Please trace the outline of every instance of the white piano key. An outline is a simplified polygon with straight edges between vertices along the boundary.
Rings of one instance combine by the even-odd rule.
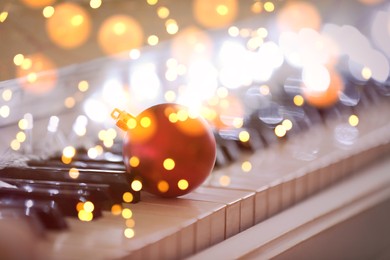
[[[282,192],[281,199],[282,209],[285,209],[293,205],[294,204],[295,196],[294,187],[295,189],[295,176],[294,176],[291,174],[289,174],[282,179]]]
[[[295,177],[294,194],[294,202],[296,203],[303,200],[303,199],[307,197],[307,188],[308,176],[304,170],[303,168],[295,173]]]
[[[281,211],[282,203],[282,183],[280,179],[274,180],[276,181],[271,182],[268,188],[267,197],[267,206],[268,204],[267,213],[267,217],[270,217],[276,214]]]
[[[267,214],[268,202],[267,197],[268,190],[268,186],[263,186],[263,188],[256,191],[255,198],[255,209],[254,207],[255,212],[254,217],[254,222],[255,224],[259,223],[267,218]]]
[[[226,217],[225,236],[218,239],[224,239],[233,235],[248,227],[253,225],[254,221],[254,192],[238,190],[226,189],[202,186],[195,190],[194,192],[182,197],[182,198],[200,200],[210,201],[222,203],[226,204]]]
[[[135,210],[141,210],[150,214],[170,216],[178,216],[192,218],[196,219],[195,226],[195,251],[200,250],[210,245],[212,240],[217,236],[224,233],[226,208],[224,204],[214,202],[204,201],[187,200],[178,198],[176,199],[170,199],[160,198],[146,194],[143,197],[143,203],[138,203],[130,206]]]

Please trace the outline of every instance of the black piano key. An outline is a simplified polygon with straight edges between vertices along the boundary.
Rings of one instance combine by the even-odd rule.
[[[220,137],[225,140],[229,140],[234,142],[237,143],[238,147],[244,150],[247,150],[253,152],[261,148],[264,148],[264,144],[258,133],[253,129],[251,128],[236,128],[234,129],[228,129],[220,130],[219,133]],[[241,134],[243,134],[243,137],[240,137]]]
[[[122,163],[115,163],[105,160],[96,160],[84,161],[72,160],[69,164],[65,164],[56,158],[49,158],[46,160],[31,160],[27,161],[27,165],[31,166],[56,167],[63,167],[65,166],[70,167],[87,169],[90,168],[99,169],[116,170],[120,170],[124,171],[126,166]]]
[[[66,221],[62,212],[55,201],[47,200],[39,200],[9,197],[5,197],[0,199],[0,208],[6,208],[15,209],[19,211],[22,211],[24,215],[29,217],[35,222],[37,218],[40,223],[34,223],[34,229],[39,230],[40,234],[41,224],[45,229],[54,230],[63,230],[68,229],[68,225]]]
[[[34,188],[43,189],[72,190],[76,192],[80,190],[88,192],[96,201],[102,202],[108,202],[108,206],[116,203],[120,203],[121,201],[116,200],[110,196],[109,188],[109,184],[97,184],[89,183],[88,185],[84,183],[74,183],[54,181],[36,180],[17,179],[5,178],[0,178],[0,182],[1,181],[8,183],[22,189]]]
[[[132,190],[130,185],[133,179],[133,177],[125,171],[121,171],[92,169],[77,169],[77,176],[71,176],[69,168],[41,167],[33,166],[35,167],[7,167],[0,170],[0,178],[10,178],[32,180],[42,180],[57,181],[73,183],[98,184],[108,184],[111,197],[118,201],[122,199],[123,193],[128,192],[132,193],[133,197],[133,203],[139,202],[140,198],[140,192]]]
[[[259,110],[255,110],[247,117],[244,123],[245,127],[253,129],[257,131],[263,142],[266,146],[271,145],[277,142],[278,142],[278,138],[275,134],[274,132],[274,128],[277,124],[267,124],[261,120],[259,112]],[[279,124],[282,121],[278,121]]]
[[[53,201],[57,204],[61,211],[64,215],[69,216],[77,217],[78,215],[77,207],[76,207],[79,202],[91,201],[94,205],[93,213],[95,218],[101,217],[102,213],[101,203],[92,197],[87,191],[79,190],[70,190],[49,188],[49,189],[34,187],[28,185],[26,186],[22,186],[19,188],[0,188],[0,199],[14,199],[38,201]]]
[[[216,132],[214,134],[216,142],[218,145],[220,149],[220,150],[223,154],[223,155],[228,162],[233,162],[237,160],[240,156],[240,150],[236,142],[235,141],[222,138],[220,134]]]

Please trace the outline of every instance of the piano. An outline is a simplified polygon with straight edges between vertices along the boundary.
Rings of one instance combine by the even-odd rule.
[[[78,259],[89,257],[96,259],[386,259],[390,256],[390,159],[390,112],[389,55],[379,41],[359,34],[359,23],[340,26],[328,19],[320,32],[350,43],[371,53],[377,59],[360,55],[354,46],[342,50],[334,73],[318,65],[312,63],[303,74],[303,68],[294,63],[294,49],[288,49],[282,42],[290,36],[310,50],[307,37],[321,37],[313,30],[305,30],[274,40],[272,35],[263,37],[264,42],[250,52],[259,55],[277,50],[275,56],[253,56],[259,58],[268,57],[267,66],[273,68],[268,77],[258,70],[248,83],[245,72],[254,64],[233,55],[237,66],[225,67],[226,71],[246,66],[239,74],[245,78],[237,79],[227,73],[219,77],[219,86],[201,107],[210,113],[205,114],[216,139],[217,154],[214,168],[204,183],[192,192],[176,198],[163,198],[147,193],[132,183],[137,181],[131,172],[126,172],[122,156],[123,133],[116,126],[109,113],[117,106],[127,107],[135,114],[156,103],[175,102],[200,107],[192,103],[204,89],[193,89],[196,84],[210,85],[216,79],[212,72],[215,67],[203,61],[193,67],[186,67],[170,57],[171,41],[161,42],[157,46],[141,49],[139,57],[105,57],[43,73],[55,73],[57,78],[55,88],[46,93],[30,93],[17,78],[0,82],[0,153],[0,259]],[[238,21],[236,26],[208,32],[226,56],[229,52],[245,55],[246,32],[251,24],[261,24],[261,18]],[[303,85],[321,84],[310,72],[322,80],[329,80],[328,88],[342,82],[336,101],[322,106],[330,99],[305,96]],[[373,16],[386,15],[381,10],[387,3],[366,6],[362,0],[354,10]],[[315,52],[297,52],[301,59],[321,58],[325,51]],[[259,30],[251,29],[253,34],[266,31],[261,25]],[[142,81],[152,87],[144,93]],[[168,72],[176,71],[176,78],[169,78]],[[373,37],[379,18],[373,22]],[[235,30],[241,30],[242,36],[235,35]],[[341,0],[339,8],[348,6]],[[368,60],[352,60],[362,56]],[[277,54],[284,47],[283,57]]]

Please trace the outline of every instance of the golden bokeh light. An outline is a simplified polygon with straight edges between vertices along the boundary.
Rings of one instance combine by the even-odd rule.
[[[275,9],[275,7],[273,3],[268,1],[269,2],[265,2],[264,5],[264,10],[267,12],[273,12]]]
[[[168,19],[165,23],[165,25],[167,33],[173,35],[177,33],[179,29],[179,27],[176,21],[177,20],[172,19]]]
[[[121,214],[124,219],[130,219],[132,217],[133,213],[131,210],[132,209],[126,208],[123,209]]]
[[[70,164],[72,162],[72,158],[67,157],[63,155],[62,154],[61,159],[62,163],[66,164]]]
[[[21,147],[21,145],[19,141],[15,139],[13,140],[12,140],[10,144],[10,148],[15,151],[19,150]]]
[[[90,35],[92,25],[91,20],[89,14],[85,11],[83,7],[75,3],[71,2],[64,2],[54,6],[55,10],[53,15],[46,20],[46,30],[50,39],[54,43],[58,46],[65,49],[71,49],[76,48],[80,46],[86,42]]]
[[[4,91],[2,93],[2,99],[5,101],[10,101],[12,99],[13,93],[11,89],[4,89]]]
[[[353,114],[354,115],[349,116],[348,121],[350,125],[356,127],[359,123],[359,118],[358,116]]]
[[[262,12],[263,8],[263,6],[261,2],[259,1],[254,2],[251,6],[251,11],[256,14],[258,14]]]
[[[123,193],[122,197],[123,201],[127,203],[131,203],[132,202],[134,198],[132,194],[133,193],[128,192],[124,192],[126,193]]]
[[[88,81],[84,80],[83,80],[78,83],[78,87],[79,91],[84,92],[86,92],[88,90],[89,86],[89,85]]]
[[[89,2],[91,8],[94,9],[95,9],[99,8],[102,4],[102,0],[90,0],[90,4]]]
[[[152,6],[157,4],[158,2],[158,0],[146,0],[149,5],[153,5]]]
[[[231,182],[231,178],[230,177],[226,175],[222,175],[219,179],[219,184],[224,187],[229,186]]]
[[[175,161],[171,158],[167,158],[163,161],[163,165],[164,169],[165,169],[169,171],[174,169],[175,165]]]
[[[144,33],[142,28],[138,21],[133,18],[129,16],[123,15],[115,15],[106,19],[103,23],[99,29],[98,34],[98,42],[103,51],[108,55],[112,55],[138,48],[143,44],[144,38]]]
[[[80,210],[78,213],[78,216],[79,220],[88,222],[92,220],[93,218],[93,214],[92,212],[88,212],[84,210]]]
[[[240,131],[239,136],[238,135],[240,141],[243,142],[248,142],[250,138],[250,135],[248,131],[244,130],[242,131]]]
[[[320,13],[316,6],[308,1],[288,1],[277,14],[277,25],[281,31],[290,31],[299,32],[300,29],[305,28],[310,28],[315,30],[319,30],[321,26],[322,20]]]
[[[4,105],[0,107],[0,116],[4,118],[7,118],[10,114],[10,107],[6,105]]]
[[[0,14],[0,22],[2,23],[6,20],[8,16],[8,12],[6,11],[2,11]]]
[[[140,124],[143,128],[147,128],[150,127],[152,122],[151,123],[151,119],[147,116],[145,116],[140,119]]]
[[[55,10],[53,6],[46,6],[42,11],[42,13],[45,18],[49,18],[53,16],[55,11]]]
[[[119,204],[114,204],[113,206],[112,204],[111,210],[111,214],[117,216],[121,215],[122,211],[122,206]]]
[[[130,228],[126,228],[124,231],[124,236],[127,238],[133,238],[135,236],[135,232],[134,229]]]
[[[83,210],[84,204],[82,201],[78,202],[76,205],[76,209],[78,212],[82,210]]]
[[[142,189],[142,185],[141,181],[137,180],[134,180],[133,182],[132,180],[131,187],[134,191],[140,191]]]
[[[24,55],[19,53],[20,54],[16,54],[13,59],[14,64],[17,66],[23,65],[22,64],[24,59]]]
[[[157,10],[157,15],[160,17],[158,18],[164,19],[168,17],[170,13],[170,11],[167,7],[163,6],[159,7]]]
[[[68,97],[64,100],[64,104],[66,108],[73,108],[75,106],[76,102],[75,98],[73,97]]]
[[[93,212],[94,208],[95,208],[94,204],[90,201],[86,201],[83,205],[83,209],[87,212]]]
[[[284,119],[282,122],[282,124],[286,130],[287,131],[291,130],[293,126],[293,125],[292,121],[288,119]]]
[[[74,157],[76,153],[76,149],[72,146],[67,146],[63,149],[62,153],[65,157],[72,158]]]
[[[372,77],[372,73],[371,69],[367,67],[363,67],[361,73],[361,77],[362,75],[363,79],[368,80]]]
[[[180,190],[184,190],[188,189],[189,185],[188,181],[184,179],[182,179],[178,181],[177,185]]]
[[[135,227],[135,220],[132,218],[128,219],[127,218],[125,225],[126,223],[126,227],[131,228]]]
[[[154,46],[158,44],[159,43],[159,39],[158,36],[154,35],[150,35],[149,37],[148,35],[147,41],[150,46]]]
[[[287,131],[284,125],[277,125],[274,130],[275,135],[280,138],[285,136],[287,132]]]
[[[164,193],[168,191],[169,189],[169,183],[167,181],[161,180],[163,181],[159,181],[157,185],[157,189],[161,192]]]
[[[49,92],[56,86],[57,82],[57,73],[55,64],[51,60],[51,59],[43,54],[39,53],[35,53],[24,57],[21,65],[16,68],[16,75],[22,88],[27,91],[34,94],[40,95],[45,94]]]
[[[195,20],[201,25],[207,28],[219,28],[230,25],[235,19],[237,15],[239,6],[237,0],[193,0],[193,12]]]
[[[35,8],[35,9],[43,7],[50,5],[51,5],[57,1],[55,0],[21,0],[25,5],[31,8]]]
[[[69,176],[73,179],[77,179],[79,176],[79,170],[76,168],[73,168],[69,169]]]
[[[130,157],[129,161],[129,165],[132,167],[138,167],[140,163],[140,159],[136,156],[131,156],[133,157]]]
[[[293,97],[293,101],[295,105],[299,107],[302,106],[303,106],[304,102],[304,98],[300,95],[296,95]]]
[[[23,131],[19,131],[16,135],[16,139],[21,143],[25,141],[26,139],[26,135]]]
[[[248,161],[244,161],[241,165],[241,169],[245,172],[250,172],[252,168],[252,164]]]
[[[26,130],[28,127],[28,121],[24,118],[23,118],[19,120],[18,123],[18,127],[22,130]]]

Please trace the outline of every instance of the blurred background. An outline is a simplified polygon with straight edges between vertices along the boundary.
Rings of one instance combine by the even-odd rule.
[[[359,101],[353,91],[347,91],[347,80],[363,85],[370,80],[387,91],[389,72],[390,42],[390,4],[383,0],[286,1],[276,0],[267,1],[251,0],[92,0],[2,0],[0,6],[0,125],[5,126],[24,118],[27,113],[38,119],[77,109],[86,121],[111,125],[110,113],[115,106],[135,114],[154,104],[164,102],[177,102],[185,105],[204,116],[217,128],[241,127],[247,114],[262,108],[274,108],[279,104],[270,101],[286,95],[299,107],[306,103],[318,108],[327,108],[340,101],[340,93],[346,93],[341,101],[352,106]],[[281,116],[270,113],[265,116],[274,125]]]

